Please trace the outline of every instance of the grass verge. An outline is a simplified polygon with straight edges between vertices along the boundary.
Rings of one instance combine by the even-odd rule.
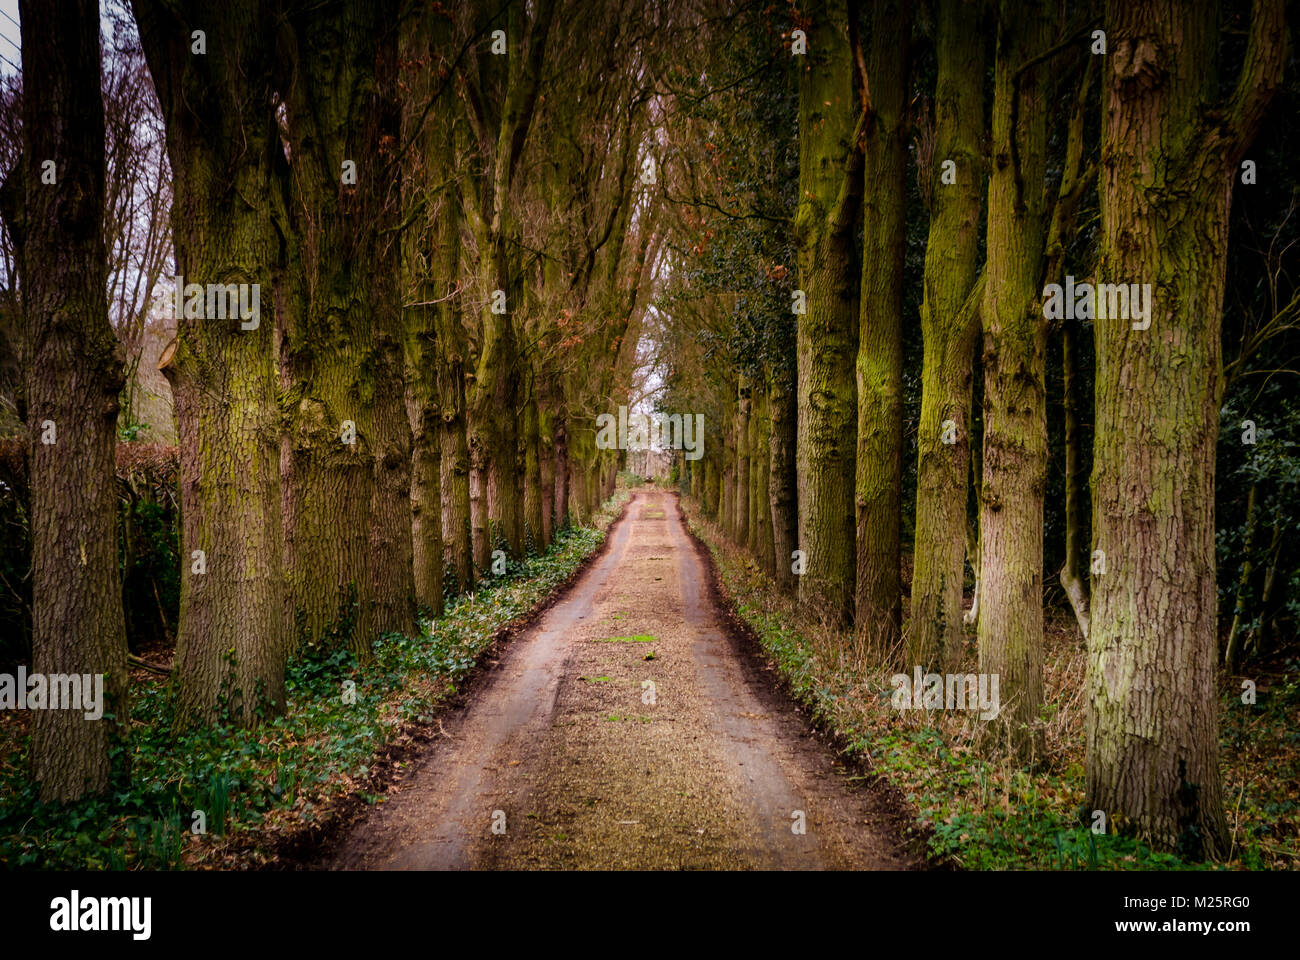
[[[0,729],[0,864],[9,869],[124,869],[233,868],[265,865],[284,836],[310,831],[336,800],[360,792],[367,802],[382,802],[382,796],[364,793],[373,783],[371,766],[398,744],[416,739],[504,630],[524,619],[574,574],[604,541],[604,531],[629,496],[621,489],[589,526],[565,529],[547,554],[515,564],[471,594],[451,599],[442,618],[421,621],[420,636],[385,635],[375,642],[372,661],[362,665],[346,649],[294,660],[287,666],[287,713],[250,730],[223,725],[177,734],[172,723],[173,697],[169,679],[141,671],[133,671],[131,738],[113,757],[117,783],[108,794],[64,806],[42,805],[30,779],[30,736],[25,715],[8,712]]]
[[[1221,754],[1225,799],[1233,840],[1226,864],[1193,863],[1173,853],[1157,852],[1137,839],[1092,831],[1093,817],[1084,802],[1083,678],[1086,664],[1084,644],[1067,612],[1047,610],[1043,721],[1045,751],[1029,763],[1012,761],[975,716],[956,711],[894,710],[890,705],[892,667],[871,660],[849,636],[824,628],[774,585],[747,553],[731,543],[688,497],[680,502],[693,532],[706,544],[716,565],[724,598],[756,635],[767,656],[785,677],[794,696],[812,711],[815,722],[833,734],[846,753],[897,787],[916,811],[916,827],[932,860],[966,869],[1119,870],[1290,869],[1300,868],[1300,687],[1294,658],[1279,663],[1256,681],[1256,703],[1242,704],[1241,678],[1222,677],[1220,708]],[[976,672],[974,639],[968,628],[968,661],[960,672]]]

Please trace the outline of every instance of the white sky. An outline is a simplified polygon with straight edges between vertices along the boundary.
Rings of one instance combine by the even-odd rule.
[[[21,67],[20,49],[21,39],[18,0],[0,0],[0,76],[16,74]],[[102,17],[104,7],[101,1],[101,31],[107,30]]]
[[[19,17],[17,0],[0,0],[0,58],[0,75],[16,74],[21,66]]]

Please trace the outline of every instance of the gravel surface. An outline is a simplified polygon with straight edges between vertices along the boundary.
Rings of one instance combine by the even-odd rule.
[[[731,639],[711,589],[707,556],[684,529],[674,495],[639,491],[610,533],[604,553],[540,620],[509,643],[500,662],[463,707],[442,720],[445,733],[318,867],[341,869],[909,869],[917,864],[897,843],[883,802],[873,789],[853,781],[748,651]]]

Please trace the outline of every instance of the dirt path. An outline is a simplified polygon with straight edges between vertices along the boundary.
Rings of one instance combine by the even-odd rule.
[[[654,491],[638,493],[612,531],[605,553],[537,624],[510,642],[501,661],[464,708],[443,723],[447,734],[319,866],[328,869],[525,869],[529,868],[760,869],[908,868],[914,861],[896,846],[877,794],[854,786],[783,696],[771,690],[750,658],[729,639],[711,598],[706,563],[682,524],[673,495]]]

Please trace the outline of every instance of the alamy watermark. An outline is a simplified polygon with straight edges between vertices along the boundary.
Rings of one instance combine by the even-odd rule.
[[[923,673],[922,667],[916,665],[912,676],[897,674],[892,676],[890,682],[894,690],[891,696],[891,704],[896,710],[947,709],[979,711],[980,719],[988,721],[995,718],[1000,711],[999,674],[951,674]]]
[[[1043,314],[1045,319],[1056,320],[1065,319],[1098,320],[1113,319],[1133,320],[1132,329],[1147,330],[1151,324],[1152,284],[1075,283],[1073,275],[1067,275],[1065,284],[1048,284],[1043,291]]]
[[[99,720],[103,714],[104,674],[54,674],[28,673],[25,667],[19,666],[16,674],[0,674],[0,709],[53,709],[82,710],[86,720]]]
[[[159,296],[160,305],[173,318],[212,320],[240,319],[240,330],[250,331],[258,329],[260,322],[260,284],[236,283],[225,284],[211,283],[204,285],[193,283],[185,284],[183,275],[173,277],[174,288],[171,297]]]
[[[68,897],[57,897],[51,900],[50,929],[55,932],[116,931],[130,932],[134,941],[149,940],[151,935],[151,898],[138,896],[126,897],[103,897],[81,896],[79,890],[73,889]]]
[[[659,448],[684,449],[686,459],[693,461],[703,457],[704,415],[654,413],[650,415],[639,413],[628,414],[626,406],[619,406],[617,420],[613,414],[605,413],[597,416],[596,423],[598,430],[596,442],[597,449],[641,450]]]

